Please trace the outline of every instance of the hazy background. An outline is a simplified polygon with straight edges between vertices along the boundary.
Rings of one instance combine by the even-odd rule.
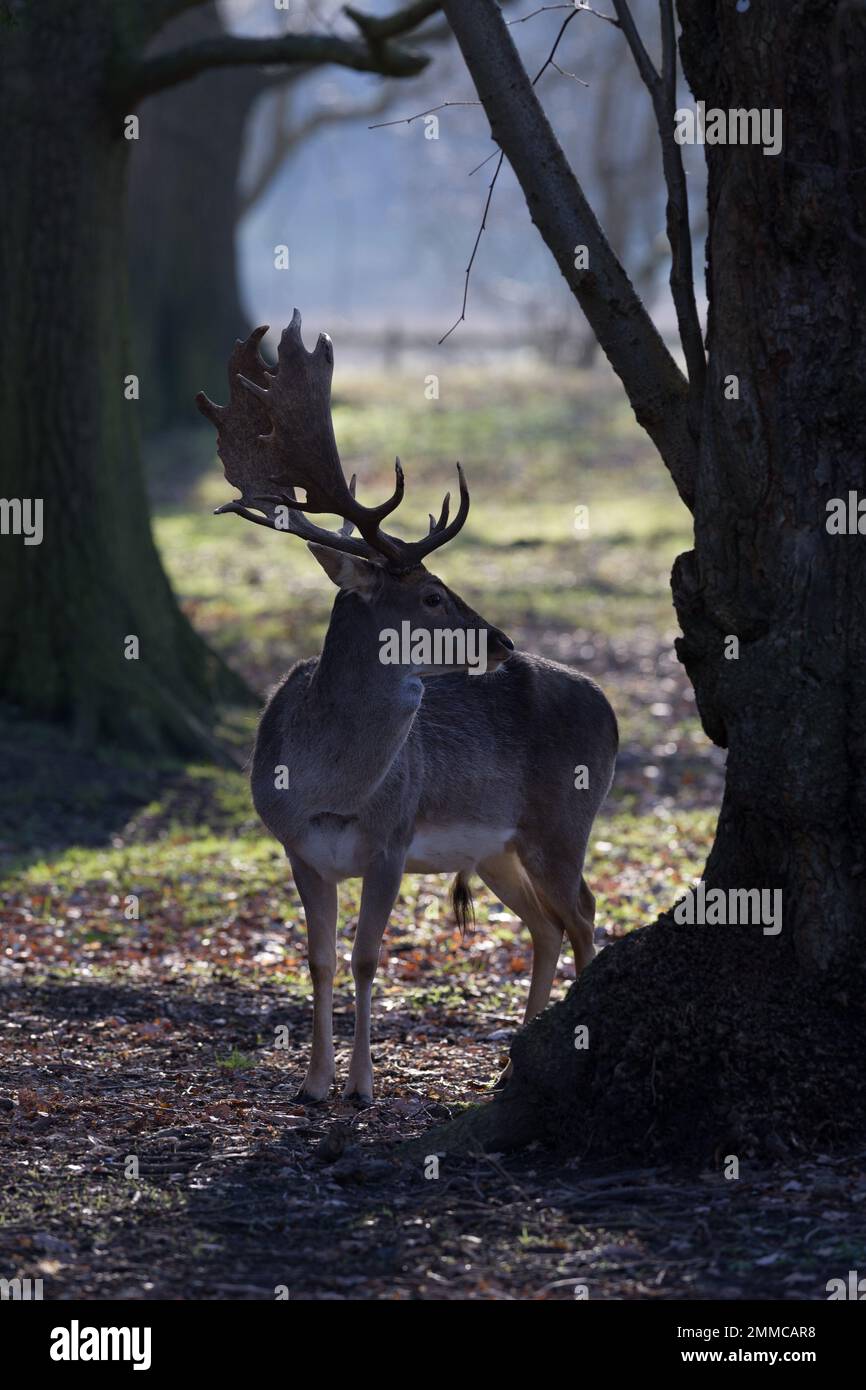
[[[318,130],[290,155],[240,225],[237,255],[244,304],[255,321],[286,322],[296,301],[316,324],[402,333],[436,343],[460,312],[465,267],[478,230],[495,159],[472,173],[495,149],[482,108],[460,106],[438,111],[439,139],[426,139],[424,120],[370,130],[368,124],[406,117],[444,102],[474,100],[474,90],[453,41],[430,46],[435,60],[419,80],[388,83],[389,103],[381,113]],[[663,187],[657,138],[649,102],[621,33],[589,12],[571,23],[555,60],[572,78],[549,67],[538,86],[560,138],[598,217],[666,333],[674,326],[667,277]],[[466,352],[460,338],[553,331],[562,346],[580,347],[587,334],[585,323],[531,221],[508,164],[502,167],[471,279],[467,321],[442,350],[454,355]],[[301,121],[317,108],[369,104],[384,84],[377,78],[329,68],[294,83],[288,103],[291,121]],[[249,188],[266,158],[286,98],[278,91],[256,102],[248,127],[241,183]],[[568,7],[561,5],[511,26],[532,73],[544,63]],[[226,24],[242,33],[279,32],[287,18],[250,0],[228,0],[220,7]],[[704,198],[703,152],[685,147],[694,225],[700,230]],[[296,4],[290,23],[302,29],[315,11],[320,27],[339,14],[338,7]],[[657,27],[657,5],[649,0],[634,7],[652,51]],[[274,271],[273,247],[280,242],[290,246],[291,270]],[[530,0],[506,7],[515,22],[539,7]]]

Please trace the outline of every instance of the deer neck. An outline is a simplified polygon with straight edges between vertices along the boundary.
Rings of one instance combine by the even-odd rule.
[[[341,592],[337,597],[310,693],[315,705],[318,739],[324,741],[329,752],[338,760],[341,770],[341,785],[348,803],[357,803],[370,795],[384,778],[405,743],[424,694],[421,679],[404,668],[380,661],[381,621],[369,604],[356,595]]]

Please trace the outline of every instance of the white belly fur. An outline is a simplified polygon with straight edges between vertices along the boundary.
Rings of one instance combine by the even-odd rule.
[[[406,869],[411,872],[444,872],[471,871],[481,862],[502,852],[517,832],[514,828],[490,825],[474,822],[442,825],[417,825],[407,854]]]
[[[409,872],[471,872],[479,863],[504,851],[516,832],[514,828],[473,823],[454,823],[443,825],[417,825],[408,851],[405,868]],[[367,867],[369,849],[355,825],[310,828],[297,846],[300,856],[328,882],[338,882],[346,878],[363,876]]]

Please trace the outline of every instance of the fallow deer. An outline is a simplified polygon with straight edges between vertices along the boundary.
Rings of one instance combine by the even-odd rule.
[[[476,613],[421,562],[460,531],[470,507],[466,481],[458,463],[460,506],[449,523],[449,495],[425,538],[409,543],[381,529],[402,499],[405,479],[398,458],[393,496],[373,508],[360,504],[341,467],[330,416],[333,345],[323,333],[311,353],[303,345],[298,310],[280,340],[277,367],[269,368],[258,353],[265,327],[235,345],[229,364],[230,404],[218,407],[201,393],[196,404],[218,430],[218,448],[227,479],[242,495],[217,509],[301,537],[338,590],[321,655],[296,664],[268,702],[259,726],[252,767],[252,795],[258,814],[286,851],[306,915],[314,1007],[311,1056],[299,1099],[318,1102],[327,1097],[335,1077],[332,1013],[336,954],[337,884],[349,877],[364,879],[352,960],[355,989],[355,1033],[344,1099],[363,1105],[372,1098],[371,998],[382,938],[405,872],[456,872],[454,905],[465,913],[472,871],[523,921],[532,936],[533,964],[524,1023],[547,1005],[564,934],[570,939],[578,974],[593,955],[595,900],[581,873],[591,827],[612,780],[617,744],[616,717],[602,692],[590,679],[558,663],[514,651],[511,639]],[[383,633],[404,628],[432,639],[451,634],[451,655],[439,665],[420,654],[396,665],[382,661]],[[472,635],[487,646],[487,671],[478,675],[452,638]],[[333,513],[344,522],[337,532],[312,524],[306,513]]]

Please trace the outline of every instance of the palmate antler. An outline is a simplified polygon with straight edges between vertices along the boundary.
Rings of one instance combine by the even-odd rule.
[[[217,427],[219,452],[227,480],[240,491],[241,497],[218,508],[217,513],[234,512],[261,525],[289,532],[328,547],[372,559],[399,573],[417,567],[426,555],[452,539],[463,526],[469,509],[469,495],[462,469],[457,463],[461,505],[449,524],[450,494],[446,494],[438,520],[431,517],[429,534],[417,542],[406,542],[381,530],[381,521],[397,508],[405,492],[401,463],[397,458],[394,494],[378,507],[366,508],[355,499],[355,477],[347,485],[337,450],[331,416],[332,342],[322,333],[313,352],[307,352],[301,338],[301,315],[296,308],[291,322],[281,336],[276,369],[269,368],[258,351],[267,327],[256,328],[245,341],[237,341],[229,360],[229,405],[219,407],[200,392],[195,399],[200,411]],[[345,524],[338,533],[316,526],[303,513],[324,512],[341,516]],[[305,501],[296,500],[295,488],[305,489]],[[354,525],[360,537],[350,534]]]

